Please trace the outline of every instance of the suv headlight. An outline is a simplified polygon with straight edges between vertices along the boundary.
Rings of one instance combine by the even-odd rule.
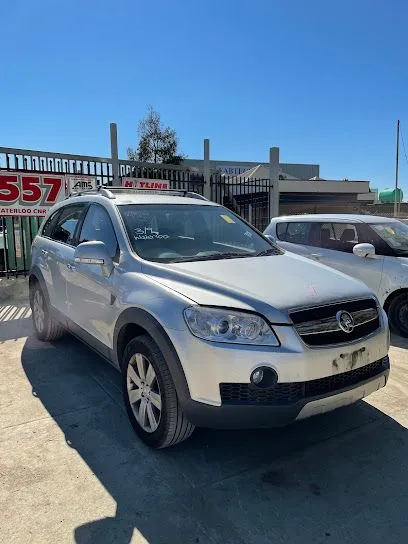
[[[222,309],[198,306],[193,306],[184,310],[184,314],[185,320],[192,334],[202,339],[217,342],[256,345],[279,346],[280,344],[274,332],[263,318],[255,314],[226,309]]]

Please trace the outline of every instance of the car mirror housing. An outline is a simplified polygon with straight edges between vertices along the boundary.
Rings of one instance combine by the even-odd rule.
[[[100,241],[88,241],[80,244],[75,248],[74,259],[75,263],[86,265],[96,265],[100,266],[104,275],[108,277],[111,273],[113,269],[113,261],[108,252],[105,244]]]
[[[356,244],[353,248],[353,254],[362,258],[374,258],[376,253],[375,248],[372,244],[368,243],[359,243],[361,244]]]

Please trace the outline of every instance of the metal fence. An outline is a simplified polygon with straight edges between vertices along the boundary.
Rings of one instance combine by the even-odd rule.
[[[30,172],[44,172],[51,173],[85,175],[96,176],[98,183],[109,185],[113,179],[112,164],[111,159],[98,157],[55,153],[40,151],[6,148],[0,147],[0,169],[25,171]]]
[[[130,177],[156,180],[166,180],[170,182],[171,189],[192,191],[202,195],[204,191],[204,175],[195,170],[189,169],[184,166],[160,164],[154,165],[147,163],[137,163],[133,161],[125,160],[119,160],[119,172],[121,179],[125,177]]]
[[[24,172],[82,175],[95,177],[98,185],[105,185],[110,186],[114,181],[112,159],[99,157],[53,153],[49,152],[7,148],[0,148],[0,170]],[[15,276],[28,273],[31,259],[31,245],[43,218],[37,217],[6,217],[0,215],[0,276]],[[204,179],[202,174],[194,170],[182,166],[170,165],[154,165],[124,160],[119,160],[119,169],[120,177],[134,177],[146,179],[168,180],[172,189],[193,191],[203,195],[204,189]],[[116,181],[121,184],[121,178]]]
[[[225,206],[241,216],[252,224],[259,230],[263,231],[269,223],[271,218],[270,213],[271,184],[269,179],[251,179],[240,177],[231,177],[219,175],[213,175],[211,178],[211,194],[213,200]]]
[[[29,270],[31,258],[31,244],[38,230],[42,220],[40,217],[0,217],[0,276],[6,276],[24,274]]]
[[[115,182],[120,184],[123,177],[142,178],[146,180],[169,180],[171,189],[186,190],[204,195],[204,175],[195,168],[187,168],[183,165],[175,165],[140,163],[127,160],[118,160],[119,178],[115,180],[112,159],[92,156],[76,155],[0,147],[0,170],[27,172],[80,175],[95,177],[99,185],[111,185]],[[264,230],[270,221],[270,193],[271,185],[269,179],[249,179],[235,176],[231,177],[213,173],[210,182],[211,199],[224,205],[240,215],[260,230]],[[43,218],[31,217],[0,217],[0,276],[27,274],[30,267],[31,245]]]

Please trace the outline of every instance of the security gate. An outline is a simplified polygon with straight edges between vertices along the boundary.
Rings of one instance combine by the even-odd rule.
[[[227,207],[245,219],[261,231],[265,230],[270,221],[270,210],[271,184],[269,179],[251,179],[240,177],[231,177],[220,175],[213,175],[211,178],[211,188],[212,200]]]
[[[28,175],[33,174],[44,176],[76,175],[96,179],[98,185],[111,186],[114,180],[111,159],[98,157],[52,153],[48,152],[6,148],[0,148],[0,175],[8,172]],[[42,221],[42,217],[30,217],[2,215],[0,206],[0,276],[15,276],[28,273],[31,259],[31,245]],[[203,194],[204,183],[202,174],[182,166],[159,164],[155,165],[125,160],[119,160],[120,184],[123,177],[142,178],[146,180],[169,180],[171,189],[191,191]],[[9,189],[0,185],[0,193],[7,193]]]

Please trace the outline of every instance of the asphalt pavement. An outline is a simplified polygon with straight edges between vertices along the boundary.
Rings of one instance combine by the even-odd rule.
[[[138,440],[128,422],[122,403],[119,375],[111,366],[70,336],[51,344],[39,343],[33,336],[29,308],[21,301],[16,304],[0,303],[0,542],[11,543],[171,543],[196,544],[219,543],[378,543],[397,544],[408,541],[408,373],[408,341],[393,337],[391,353],[392,373],[387,387],[354,406],[298,423],[284,429],[255,431],[223,431],[197,430],[190,440],[171,449],[153,452]]]

